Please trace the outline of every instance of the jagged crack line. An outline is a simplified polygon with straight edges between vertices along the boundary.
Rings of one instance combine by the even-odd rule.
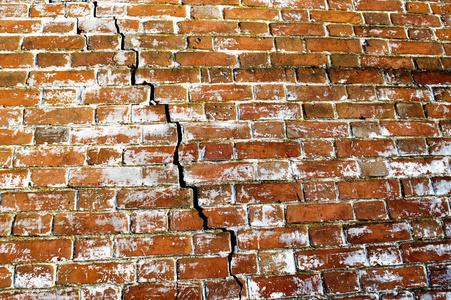
[[[125,46],[125,37],[124,33],[121,32],[117,17],[113,17],[114,20],[114,24],[117,32],[121,37],[120,49],[123,50],[129,50],[134,52],[135,54],[135,61],[134,65],[130,68],[130,77],[131,85],[137,85],[136,82],[136,72],[139,66],[139,54],[138,50],[131,48],[126,49]],[[144,86],[147,83],[143,83]]]
[[[231,241],[231,251],[227,257],[228,261],[229,272],[230,274],[234,279],[240,287],[239,295],[239,299],[243,298],[242,297],[242,292],[244,287],[242,282],[239,280],[237,276],[233,274],[232,269],[232,260],[234,253],[235,255],[235,250],[237,246],[237,238],[235,232],[232,230],[223,229],[228,232],[229,232]]]
[[[214,229],[218,229],[222,231],[230,233],[231,247],[230,252],[227,257],[228,261],[229,274],[231,275],[240,287],[239,296],[240,300],[241,299],[244,286],[243,285],[236,275],[233,275],[232,268],[232,259],[236,249],[237,245],[237,240],[235,232],[233,230],[229,230],[225,228],[208,228],[208,218],[203,212],[203,208],[199,204],[198,188],[195,186],[188,186],[185,180],[184,175],[184,169],[180,161],[180,157],[179,153],[182,142],[182,131],[180,123],[172,120],[171,118],[169,104],[165,104],[165,114],[167,122],[176,125],[177,133],[177,142],[174,153],[173,162],[178,168],[179,178],[179,184],[181,187],[190,188],[193,193],[193,207],[197,210],[198,214],[203,221],[203,230]]]

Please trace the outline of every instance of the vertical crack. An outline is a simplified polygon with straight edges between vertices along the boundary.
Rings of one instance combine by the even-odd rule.
[[[174,153],[173,159],[173,163],[177,166],[178,170],[179,180],[179,185],[182,187],[191,189],[193,193],[193,206],[196,210],[199,216],[203,222],[203,230],[214,229],[218,229],[224,232],[228,232],[230,236],[231,245],[230,252],[227,257],[228,263],[228,267],[230,276],[236,281],[240,288],[239,295],[240,300],[242,296],[243,284],[236,275],[233,275],[232,268],[232,259],[236,249],[237,245],[237,240],[235,232],[233,230],[229,230],[225,228],[208,228],[208,217],[204,214],[203,209],[199,204],[199,200],[198,189],[196,186],[188,186],[185,180],[184,175],[184,169],[180,161],[180,147],[182,143],[182,129],[180,123],[172,120],[171,118],[169,104],[164,104],[166,119],[168,123],[176,125],[177,135],[177,142]],[[177,290],[177,299],[178,295],[178,288]]]

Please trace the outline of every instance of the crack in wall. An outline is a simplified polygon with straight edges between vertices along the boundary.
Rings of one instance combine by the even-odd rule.
[[[179,186],[183,188],[188,188],[192,190],[193,198],[193,207],[197,212],[202,221],[202,229],[204,230],[217,229],[223,232],[228,232],[230,236],[230,253],[227,255],[229,275],[233,278],[240,287],[239,294],[239,299],[241,299],[244,285],[232,271],[232,261],[237,245],[237,238],[235,233],[233,230],[225,228],[210,228],[208,225],[208,217],[203,213],[203,209],[199,204],[198,187],[193,185],[187,185],[184,176],[184,168],[180,161],[180,149],[183,137],[182,128],[180,122],[173,121],[171,117],[169,104],[163,104],[167,123],[176,124],[177,142],[173,156],[173,164],[177,166],[178,174]],[[117,17],[113,17],[116,30],[121,37],[120,49],[133,51],[135,54],[135,62],[134,66],[130,68],[130,80],[131,86],[135,86],[139,85],[144,86],[149,86],[150,89],[149,94],[149,104],[156,105],[161,105],[155,100],[154,89],[154,85],[145,81],[139,84],[136,83],[136,72],[139,66],[139,51],[132,48],[125,48],[125,35],[121,32]],[[178,299],[180,292],[178,282],[176,282],[176,294],[175,299]],[[97,9],[97,1],[94,2],[94,16]]]
[[[193,196],[193,206],[196,210],[199,216],[203,222],[203,230],[218,229],[224,232],[228,232],[230,236],[230,252],[227,257],[228,263],[228,268],[230,276],[236,281],[240,288],[239,293],[239,299],[241,299],[244,286],[237,276],[233,274],[232,269],[232,259],[236,249],[237,245],[237,240],[235,232],[231,230],[224,228],[210,228],[208,225],[208,218],[203,212],[203,208],[199,204],[198,187],[193,185],[187,185],[187,184],[184,178],[184,168],[180,161],[180,147],[182,143],[182,131],[180,122],[172,121],[170,113],[169,104],[164,104],[166,119],[168,123],[176,125],[177,135],[177,143],[175,149],[173,159],[173,163],[178,167],[179,183],[180,187],[189,188],[192,190]],[[178,296],[178,283],[177,285],[177,295],[176,300]]]

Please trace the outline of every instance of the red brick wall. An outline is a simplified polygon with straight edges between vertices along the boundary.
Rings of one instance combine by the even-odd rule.
[[[359,0],[185,0],[49,1],[10,1],[0,2],[0,299],[277,299],[281,298],[396,299],[447,299],[451,297],[451,221],[449,217],[451,133],[451,16],[451,4],[444,1]]]

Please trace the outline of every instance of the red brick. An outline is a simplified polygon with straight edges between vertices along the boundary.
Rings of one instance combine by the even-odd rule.
[[[351,272],[332,272],[328,273],[324,273],[323,275],[327,294],[328,293],[334,294],[337,293],[347,293],[359,291],[360,289],[358,281],[358,277],[357,273]]]
[[[249,280],[249,294],[250,298],[272,298],[275,294],[278,297],[294,297],[318,295],[323,294],[322,283],[319,274],[303,274],[301,275],[289,275],[265,277],[254,277]]]
[[[25,86],[27,79],[27,72],[21,71],[0,71],[0,86],[4,87]]]
[[[90,165],[100,164],[113,165],[118,165],[121,163],[122,157],[122,151],[117,149],[118,148],[92,148],[87,150],[87,163]]]
[[[141,285],[129,286],[124,289],[124,298],[127,299],[152,300],[156,300],[164,298],[167,299],[176,299],[177,297],[180,299],[193,299],[200,300],[202,297],[202,289],[199,283],[185,282],[179,282],[177,283],[163,284]]]
[[[28,214],[24,214],[22,215],[17,215],[14,222],[13,229],[13,234],[20,236],[34,236],[49,235],[52,230],[52,215]]]
[[[356,12],[346,11],[312,11],[310,17],[312,21],[327,22],[338,23],[355,24],[359,24],[363,23],[363,18],[361,14]]]
[[[333,249],[315,250],[296,252],[297,266],[298,270],[310,270],[331,269],[340,268],[359,267],[367,265],[367,263],[364,249],[360,248],[350,248],[346,249]]]
[[[228,54],[220,52],[207,53],[203,52],[179,52],[175,54],[175,61],[179,63],[182,66],[233,66],[237,64],[237,59],[235,55]]]
[[[26,108],[24,116],[24,124],[49,125],[76,124],[86,124],[94,122],[94,112],[93,108],[86,107],[72,107],[70,108]]]
[[[350,103],[337,103],[336,107],[339,118],[350,119],[358,119],[375,118],[379,119],[390,118],[394,118],[395,114],[394,104],[372,104]]]
[[[387,218],[387,214],[384,201],[379,200],[375,200],[371,201],[359,201],[354,203],[355,212],[357,219],[362,220],[370,220],[383,219]]]
[[[84,17],[89,16],[92,12],[92,7],[90,3],[66,3],[66,12],[68,16],[73,17]]]
[[[259,205],[255,206],[251,206],[249,209],[249,218],[251,226],[279,226],[284,224],[284,215],[282,207],[278,205]]]
[[[395,156],[397,153],[396,148],[392,140],[387,140],[367,141],[363,140],[343,140],[339,141],[336,141],[337,157],[349,157],[353,156],[362,157],[368,157]]]
[[[197,21],[182,21],[178,22],[179,32],[182,33],[196,33],[203,34],[218,33],[222,34],[231,33],[238,33],[238,22],[211,21],[201,21],[195,20]]]
[[[236,143],[235,148],[236,146],[237,159],[267,158],[284,158],[297,157],[301,155],[301,151],[300,144],[293,142],[248,142],[246,143]]]
[[[90,286],[92,287],[83,287],[81,288],[81,292],[83,299],[90,300],[92,300],[102,298],[110,298],[114,299],[115,298],[120,297],[121,291],[119,287],[111,286],[98,286],[94,287]]]
[[[203,229],[204,221],[200,216],[197,210],[192,209],[190,210],[183,210],[171,211],[169,216],[170,222],[170,227],[171,231],[182,231],[195,230],[199,230]]]
[[[181,36],[169,36],[147,35],[127,35],[125,38],[125,47],[129,48],[150,49],[174,49],[180,50],[186,48],[186,40]]]
[[[41,239],[39,240],[4,241],[0,241],[0,263],[11,263],[47,261],[54,259],[59,260],[66,259],[70,259],[72,248],[72,241],[69,239]]]
[[[261,183],[259,184],[240,184],[236,185],[236,198],[238,203],[254,203],[277,202],[295,201],[299,201],[303,200],[303,194],[301,185],[298,183]]]
[[[2,195],[2,201],[1,206],[4,211],[29,211],[52,210],[70,210],[74,209],[75,201],[75,191],[53,191],[51,192],[36,192],[26,193],[24,192],[6,193]]]
[[[352,205],[349,203],[320,203],[318,204],[288,205],[286,213],[287,223],[296,223],[317,222],[330,221],[343,220],[347,220],[354,219],[354,213],[353,215]]]
[[[386,136],[434,136],[438,135],[437,125],[433,122],[419,121],[381,121],[381,125]]]
[[[271,53],[271,61],[274,66],[322,66],[327,64],[327,57],[322,54],[302,54],[280,53]]]
[[[22,118],[23,118],[21,109],[11,108],[3,108],[5,109],[0,109],[0,125],[20,125],[22,122]]]
[[[0,215],[0,236],[9,236],[11,232],[12,224],[13,220],[13,216],[11,215]],[[0,272],[1,274],[1,270]],[[1,287],[1,283],[0,285]]]
[[[64,5],[62,4],[58,4],[48,3],[50,4],[44,3],[46,4],[36,4],[31,6],[30,12],[30,16],[33,17],[54,17],[63,16],[64,14]]]
[[[13,270],[7,267],[0,267],[0,288],[4,289],[5,288],[10,288],[13,282]]]
[[[27,90],[19,89],[4,89],[0,91],[0,105],[7,106],[29,106],[39,104],[41,96],[39,89],[25,89]]]
[[[114,208],[114,203],[116,194],[114,190],[102,189],[97,190],[93,189],[89,190],[80,190],[78,195],[77,210],[101,210],[110,209]]]
[[[323,246],[333,246],[342,245],[344,242],[343,236],[343,232],[342,228],[338,225],[328,225],[324,226],[309,227],[310,237],[312,246],[318,247]]]
[[[423,72],[414,72],[414,77],[416,82],[420,84],[447,84],[451,83],[451,77],[449,73],[444,71],[427,71]]]
[[[9,53],[5,54],[0,54],[0,66],[2,69],[5,68],[29,68],[33,66],[34,62],[34,55],[31,53]],[[1,22],[0,25],[1,27]]]
[[[203,85],[190,90],[191,101],[237,101],[252,100],[252,87],[247,85],[215,85],[211,86]]]
[[[276,121],[274,122],[265,121],[263,122],[255,122],[254,124],[253,133],[255,138],[265,139],[270,138],[281,138],[285,137],[285,133],[284,124],[281,122]]]
[[[359,40],[347,39],[317,38],[306,38],[306,49],[310,51],[321,52],[325,51],[334,52],[362,52],[361,46]]]
[[[199,140],[222,139],[243,139],[251,137],[249,124],[245,123],[237,123],[206,123],[202,124],[190,123],[184,125],[184,131],[185,135],[188,140]]]
[[[209,228],[223,228],[228,227],[243,226],[247,224],[247,217],[246,210],[242,207],[218,207],[216,208],[204,208],[203,213],[208,219],[207,223]]]
[[[293,163],[293,176],[297,179],[327,178],[336,177],[344,178],[355,177],[359,177],[359,172],[356,161],[347,161],[329,160],[327,161],[302,161]]]
[[[89,85],[93,84],[95,79],[95,75],[94,71],[90,70],[83,70],[79,71],[71,70],[69,71],[31,71],[28,81],[31,86],[53,85],[66,86],[70,86]]]
[[[311,140],[309,141],[305,141],[303,144],[304,154],[306,158],[331,157],[335,156],[334,155],[334,151],[332,142],[328,141],[315,140]]]
[[[28,182],[28,177],[29,171],[27,170],[0,170],[0,184],[2,187],[2,189],[6,189],[23,188],[27,186]],[[3,202],[5,200],[2,200],[2,206],[4,205]]]
[[[334,69],[329,71],[330,80],[335,83],[367,83],[368,81],[374,83],[383,83],[384,79],[381,71],[375,70],[348,70]]]
[[[219,231],[217,232],[207,232],[197,233],[193,235],[194,252],[197,254],[214,254],[221,253],[225,254],[231,252],[230,245],[230,232],[223,232]]]
[[[375,245],[373,246],[368,246],[367,249],[368,254],[368,258],[370,265],[375,266],[394,265],[401,264],[402,260],[401,257],[401,253],[397,245]]]
[[[414,236],[417,239],[426,239],[439,238],[443,238],[443,233],[442,226],[440,222],[436,220],[414,220],[411,224]]]
[[[393,54],[399,54],[432,55],[439,55],[443,53],[443,49],[441,44],[429,42],[416,42],[408,41],[398,42],[392,41],[390,43]]]
[[[106,233],[121,233],[128,232],[128,219],[126,213],[115,213],[89,213],[67,214],[57,214],[54,219],[53,232],[56,234],[70,235],[71,234],[83,234]]]
[[[163,255],[177,255],[190,254],[192,249],[191,236],[187,235],[156,235],[154,236],[149,236],[141,237],[137,236],[133,237],[120,237],[115,240],[115,247],[116,257],[120,258],[133,257]]]
[[[226,257],[211,257],[209,258],[185,258],[179,259],[178,263],[179,269],[179,279],[200,279],[219,278],[223,278],[229,276],[228,266],[228,262]]]
[[[450,264],[439,264],[435,265],[429,265],[428,268],[430,273],[431,283],[433,285],[447,285],[447,281],[448,283],[450,279],[449,276],[450,268],[451,268]]]
[[[153,16],[168,17],[186,17],[186,12],[185,7],[181,6],[169,5],[148,5],[142,4],[144,5],[134,5],[128,6],[128,16],[144,16],[149,17]]]
[[[96,50],[113,49],[117,49],[120,47],[121,37],[120,35],[108,35],[102,34],[104,35],[91,35],[88,39],[88,49],[91,50]]]
[[[138,282],[152,282],[171,281],[175,281],[176,270],[175,261],[172,259],[154,259],[152,260],[147,260],[139,262],[137,271],[138,275]]]
[[[369,37],[390,38],[407,38],[407,36],[404,29],[403,28],[395,27],[377,27],[369,26],[371,27],[356,26],[355,29],[355,34],[358,36]]]
[[[220,50],[255,50],[268,51],[274,49],[274,43],[272,38],[248,37],[215,37],[215,43],[216,47]]]
[[[27,50],[36,50],[34,49],[43,50],[82,50],[86,44],[86,40],[81,36],[74,36],[69,35],[65,36],[29,36],[25,37],[22,45],[22,49]]]
[[[325,31],[324,26],[320,24],[292,23],[274,23],[270,25],[272,35],[292,35],[313,36],[321,36],[325,35]]]
[[[81,237],[75,239],[74,256],[75,260],[90,260],[111,259],[112,255],[113,243],[111,239],[103,237]]]
[[[110,263],[101,263],[79,264],[71,263],[59,265],[58,272],[57,283],[62,285],[73,284],[83,284],[106,283],[125,283],[134,281],[134,276],[135,268],[133,263],[123,262],[125,263],[108,262]]]
[[[167,189],[123,189],[118,191],[117,200],[117,204],[119,208],[154,208],[177,207],[189,207],[192,201],[191,199],[192,195],[189,189],[165,188]]]
[[[275,248],[282,248],[303,247],[308,245],[308,235],[306,227],[291,227],[287,228],[258,229],[239,230],[237,234],[238,244],[239,248],[245,250],[257,250]]]
[[[206,160],[223,160],[232,159],[233,157],[233,145],[230,143],[203,143],[199,145],[200,149],[203,154],[203,159]]]
[[[142,165],[154,163],[169,163],[173,162],[173,158],[175,147],[173,146],[149,146],[147,147],[131,147],[124,149],[123,158],[124,164],[129,165]]]
[[[228,279],[217,281],[207,281],[206,284],[207,297],[212,300],[231,299],[238,299],[242,296],[246,297],[247,291],[246,293],[245,280],[237,278],[239,279],[231,278],[233,279]],[[240,284],[236,281],[239,280]]]
[[[167,219],[166,212],[160,211],[145,211],[141,212],[136,212],[132,213],[131,217],[132,223],[131,228],[132,232],[140,233],[157,232],[162,231],[166,231],[168,227],[168,223]]]
[[[76,23],[75,20],[63,20],[65,19],[61,20],[50,21],[44,24],[43,28],[43,32],[46,33],[69,33],[74,31],[76,27]]]
[[[233,192],[232,191],[232,185],[203,185],[198,187],[198,198],[199,204],[203,206],[207,206],[219,204],[229,204],[233,202],[232,196]]]
[[[387,203],[389,210],[391,218],[406,218],[427,217],[446,216],[449,214],[449,210],[446,199],[442,198],[418,198],[416,199],[400,199],[388,200]]]
[[[273,20],[279,20],[279,14],[277,10],[272,9],[250,8],[224,8],[224,19],[238,19]]]
[[[240,24],[239,24],[241,32],[245,34],[265,34],[269,32],[269,28],[268,24],[259,22],[240,22]]]
[[[141,168],[78,168],[76,169],[71,169],[69,172],[69,186],[113,186],[117,185],[121,186],[132,186],[141,185],[142,183]]]
[[[55,271],[53,265],[41,264],[35,265],[23,265],[17,266],[16,270],[15,279],[15,286],[18,288],[41,288],[52,287],[54,284],[54,275]]]
[[[232,257],[231,266],[231,270],[232,274],[256,274],[258,269],[257,264],[257,259],[256,254],[250,253],[252,254],[245,254],[239,253],[241,254],[234,254]]]
[[[293,100],[326,101],[331,101],[342,100],[346,99],[346,93],[344,87],[338,86],[287,86],[287,100]]]
[[[4,18],[23,17],[27,17],[28,15],[28,5],[26,4],[8,4],[2,3],[1,7],[0,8],[0,17]]]
[[[283,81],[291,82],[295,82],[294,70],[290,69],[285,69],[267,68],[265,69],[238,69],[234,72],[236,72],[236,80],[239,82],[285,82]]]
[[[199,69],[138,69],[136,73],[136,80],[138,84],[145,82],[173,83],[193,83],[200,82]]]
[[[343,122],[325,122],[303,121],[288,121],[287,124],[287,133],[289,138],[341,138],[348,137],[348,124]]]
[[[406,240],[410,239],[410,235],[409,226],[405,223],[377,223],[379,224],[356,225],[352,225],[347,227],[347,239],[349,243],[358,244],[365,243],[388,242],[395,241]]]
[[[51,169],[36,169],[32,171],[31,178],[32,185],[35,187],[60,187],[66,185],[66,169]]]
[[[17,150],[14,165],[19,167],[30,166],[62,166],[67,165],[72,166],[79,165],[83,165],[85,158],[84,149],[76,147],[35,147],[31,148],[24,148]]]
[[[403,254],[403,258],[405,262],[412,262],[435,261],[448,260],[451,256],[451,249],[449,245],[450,243],[446,241],[439,242],[432,242],[410,243],[402,244],[401,249]]]
[[[72,144],[115,144],[138,143],[141,139],[141,130],[136,126],[121,127],[115,126],[100,126],[96,127],[72,128]]]
[[[409,288],[414,288],[427,286],[427,280],[424,267],[420,266],[410,266],[412,267],[379,269],[372,269],[364,270],[361,274],[362,287],[366,291],[370,292],[384,290],[391,290]]]

